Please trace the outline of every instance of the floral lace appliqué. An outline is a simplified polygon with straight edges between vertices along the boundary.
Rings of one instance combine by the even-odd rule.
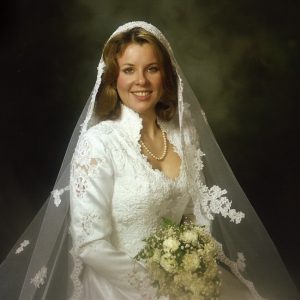
[[[16,248],[15,254],[19,254],[24,251],[24,248],[28,246],[30,244],[29,240],[24,240],[17,249]]]
[[[198,149],[193,145],[188,145],[186,148],[187,161],[192,162],[194,165],[189,166],[190,172],[190,188],[194,195],[195,206],[196,210],[204,212],[208,220],[214,220],[214,214],[220,214],[224,217],[228,217],[230,221],[234,223],[239,224],[245,216],[244,212],[239,212],[231,208],[232,202],[225,196],[228,192],[224,189],[221,189],[219,186],[215,185],[209,188],[203,181],[200,175],[204,166],[202,158],[205,154],[198,148]]]
[[[101,163],[104,162],[99,158],[92,158],[92,147],[89,141],[83,136],[82,139],[76,147],[72,163],[71,176],[71,186],[77,198],[84,199],[88,188],[89,177],[93,177],[97,172]]]
[[[220,187],[215,185],[210,188],[203,184],[201,184],[202,202],[202,207],[208,219],[212,220],[214,219],[213,214],[220,214],[224,217],[229,217],[230,221],[239,224],[245,216],[244,212],[238,212],[234,209],[231,209],[231,203],[226,196],[227,192],[224,188],[223,191]]]
[[[80,296],[83,288],[81,280],[79,278],[83,268],[83,264],[81,259],[77,257],[77,252],[73,247],[70,252],[71,255],[73,259],[74,266],[71,274],[70,277],[72,280],[74,288],[73,289],[73,294],[70,299],[71,300],[76,300],[80,299]]]
[[[98,221],[96,220],[100,220],[100,216],[94,213],[89,213],[87,214],[82,216],[81,219],[81,226],[83,231],[86,235],[90,235],[92,230],[92,224],[96,222]]]
[[[205,113],[201,108],[201,113],[206,124],[208,124],[208,121]]]
[[[35,275],[31,280],[30,282],[37,288],[40,288],[43,284],[44,286],[47,276],[47,269],[44,265]]]
[[[70,188],[70,186],[66,186],[65,188],[53,190],[51,193],[54,199],[54,203],[57,208],[61,203],[61,197],[65,191],[69,190]]]
[[[237,254],[237,265],[238,269],[242,272],[245,271],[246,265],[246,260],[243,253],[239,252]]]
[[[148,273],[147,273],[138,266],[138,263],[134,262],[133,268],[131,272],[128,272],[128,281],[130,285],[140,292],[140,299],[158,299],[155,297],[156,291],[156,289],[151,286],[151,281]]]

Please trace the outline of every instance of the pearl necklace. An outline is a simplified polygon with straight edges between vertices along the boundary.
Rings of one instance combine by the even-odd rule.
[[[141,144],[149,155],[153,158],[159,161],[162,161],[166,156],[168,148],[167,145],[166,133],[161,129],[163,138],[163,143],[164,149],[162,155],[159,157],[152,153],[149,149],[144,143],[142,140],[140,142]]]

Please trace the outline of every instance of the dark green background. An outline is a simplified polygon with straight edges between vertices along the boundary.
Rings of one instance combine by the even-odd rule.
[[[11,1],[1,8],[1,110],[0,114],[1,142],[0,162],[1,168],[0,194],[1,206],[0,230],[1,244],[0,260],[4,257],[40,207],[51,191],[71,133],[95,81],[97,65],[103,44],[116,27],[130,20],[142,20],[151,22],[163,31],[173,47],[177,59],[206,112],[210,124],[223,151],[238,179],[277,246],[296,283],[300,286],[299,257],[300,247],[299,162],[298,129],[299,111],[297,106],[300,92],[299,71],[300,46],[299,1],[265,1],[257,0],[229,1],[203,0],[147,1],[43,0]]]

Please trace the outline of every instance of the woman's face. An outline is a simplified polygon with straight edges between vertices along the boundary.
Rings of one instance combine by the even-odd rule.
[[[154,48],[151,44],[145,43],[141,45],[136,43],[130,43],[125,49],[122,55],[118,58],[119,70],[117,81],[117,90],[120,98],[123,103],[124,104],[138,113],[142,115],[151,114],[155,113],[155,106],[159,100],[163,92],[162,72],[160,64]]]

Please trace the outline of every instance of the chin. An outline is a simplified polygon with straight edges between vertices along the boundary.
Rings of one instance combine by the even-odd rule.
[[[140,103],[136,105],[129,105],[127,106],[136,112],[136,113],[141,114],[155,113],[155,104],[154,106],[148,103]]]

